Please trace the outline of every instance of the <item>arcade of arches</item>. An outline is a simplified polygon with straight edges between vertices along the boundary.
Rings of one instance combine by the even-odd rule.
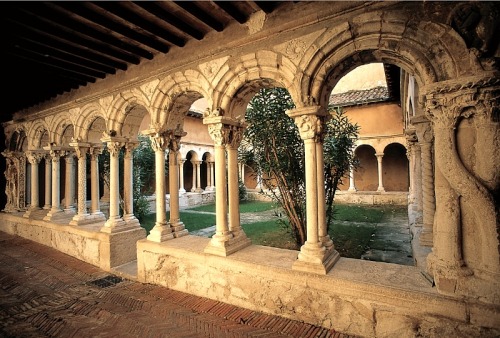
[[[492,19],[483,15],[476,25],[454,29],[463,3],[404,2],[354,3],[305,2],[293,7],[297,12],[278,11],[269,15],[259,11],[247,24],[230,26],[223,35],[211,36],[163,56],[15,115],[13,121],[5,123],[8,203],[0,217],[0,230],[43,243],[110,271],[120,265],[136,260],[139,280],[273,314],[297,319],[359,336],[500,336],[500,269],[498,191],[500,184],[498,96],[500,91],[497,63],[487,48],[495,39]],[[340,258],[326,231],[322,171],[322,132],[330,93],[341,77],[360,65],[375,62],[394,64],[402,69],[401,98],[406,139],[395,142],[358,144],[356,152],[371,173],[349,183],[353,189],[394,190],[410,188],[410,207],[416,212],[415,222],[420,228],[414,240],[429,251],[425,261],[413,267]],[[286,113],[296,122],[305,148],[307,223],[307,241],[298,252],[252,245],[239,224],[238,175],[247,175],[238,167],[237,150],[245,127],[244,114],[249,99],[262,87],[281,86],[289,91],[297,108]],[[151,137],[156,169],[156,224],[147,238],[132,210],[133,150],[146,115],[150,124],[142,133]],[[216,234],[210,239],[189,235],[179,216],[179,190],[205,189],[212,186],[216,197]],[[203,115],[203,130],[189,131],[189,107],[202,97],[210,107]],[[98,156],[106,146],[110,157],[109,192],[100,191]],[[188,149],[180,146],[188,131],[193,138],[210,136],[212,148],[204,148],[195,141]],[[390,181],[391,173],[408,165],[410,180]],[[107,216],[101,210],[102,196],[110,199]],[[166,219],[166,186],[169,190],[170,219]],[[478,13],[485,13],[489,3],[477,2]],[[169,153],[168,185],[165,174],[165,152]],[[119,150],[126,152],[122,164],[118,159]],[[118,171],[123,164],[124,179],[120,182]],[[178,177],[185,172],[195,173],[188,179]],[[123,184],[123,206],[118,205]],[[401,154],[407,155],[407,162],[401,161]]]

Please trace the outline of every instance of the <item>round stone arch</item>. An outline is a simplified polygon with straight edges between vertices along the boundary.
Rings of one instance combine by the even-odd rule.
[[[42,138],[47,131],[47,134],[49,129],[44,120],[40,119],[38,119],[28,128],[27,135],[28,140],[29,144],[28,145],[29,149],[40,149],[42,145],[41,142]],[[49,142],[48,138],[46,142]]]
[[[74,137],[74,126],[71,122],[68,111],[57,115],[53,120],[50,126],[51,133],[50,138],[51,142],[53,142],[57,145],[61,146],[66,145],[70,142],[70,137]],[[71,132],[68,133],[68,128],[72,128]]]
[[[136,138],[142,121],[146,115],[151,115],[149,109],[149,100],[140,89],[131,89],[133,90],[125,91],[116,96],[109,106],[107,114],[108,118],[107,126],[110,131],[114,130],[119,136]]]
[[[414,76],[420,88],[435,82],[453,79],[466,75],[472,75],[481,68],[477,58],[471,56],[463,40],[450,26],[422,21],[416,23],[408,10],[409,15],[393,12],[380,12],[381,15],[365,14],[355,17],[349,22],[342,23],[323,34],[310,48],[318,48],[309,60],[303,60],[301,66],[304,70],[301,82],[301,90],[304,100],[308,99],[322,106],[327,106],[330,93],[340,78],[353,69],[361,65],[374,62],[390,63],[399,66]],[[343,32],[333,36],[329,40],[324,36],[330,32]]]
[[[246,112],[247,104],[256,93],[262,88],[282,87],[288,90],[295,104],[299,105],[300,94],[294,80],[297,70],[289,60],[280,54],[269,51],[261,51],[248,55],[242,56],[238,62],[233,66],[227,68],[226,72],[222,75],[217,85],[214,90],[214,108],[221,108],[224,115],[237,120],[243,120]],[[230,63],[233,64],[234,60]]]
[[[405,146],[398,142],[391,142],[384,147],[384,155],[382,160],[384,189],[387,191],[402,191],[407,192],[409,188],[409,162],[406,154],[407,150]]]
[[[23,124],[13,131],[11,136],[9,137],[8,138],[8,143],[6,147],[9,150],[15,152],[25,151],[27,147],[28,143],[27,140],[27,132]]]
[[[358,191],[376,191],[378,187],[378,170],[377,165],[376,150],[371,144],[367,143],[362,143],[357,145],[354,151],[355,155],[359,161],[359,165],[354,171],[354,179],[356,187]]]
[[[197,71],[193,70],[189,70],[182,72],[177,72],[170,76],[165,77],[158,85],[154,91],[151,101],[151,126],[161,130],[173,130],[182,128],[184,117],[193,103],[197,100],[203,97],[207,100],[209,108],[212,106],[212,96],[211,85],[204,75]]]
[[[81,141],[88,141],[89,130],[91,126],[97,118],[102,118],[105,122],[106,119],[101,107],[98,103],[91,103],[82,107],[79,112],[79,116],[75,123],[75,139]]]

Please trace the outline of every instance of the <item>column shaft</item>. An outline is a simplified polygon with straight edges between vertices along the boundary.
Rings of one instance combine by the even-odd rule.
[[[50,209],[51,207],[51,202],[52,196],[51,198],[52,188],[52,182],[51,184],[52,175],[51,160],[50,155],[46,155],[44,158],[45,164],[45,203],[43,209]]]
[[[383,153],[381,154],[376,154],[378,167],[378,187],[377,191],[382,192],[386,191],[385,190],[383,186],[383,167],[382,163],[384,154]]]
[[[65,187],[65,212],[69,213],[73,213],[75,211],[73,206],[75,190],[74,187],[74,166],[73,168],[74,163],[73,154],[68,154],[65,159],[66,163]]]
[[[237,148],[229,146],[227,148],[228,170],[228,190],[229,194],[228,198],[229,204],[229,229],[236,237],[241,231],[239,205],[238,163],[237,160]]]

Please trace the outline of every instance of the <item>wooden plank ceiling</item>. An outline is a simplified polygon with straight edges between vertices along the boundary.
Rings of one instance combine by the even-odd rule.
[[[43,102],[62,94],[94,82],[116,72],[166,53],[174,46],[182,47],[190,40],[201,40],[210,32],[222,32],[229,24],[244,24],[252,13],[261,10],[271,14],[281,3],[277,1],[140,1],[135,2],[113,1],[82,2],[76,1],[37,2],[0,2],[1,37],[2,97],[0,108],[0,118],[2,122],[11,119],[13,113]]]

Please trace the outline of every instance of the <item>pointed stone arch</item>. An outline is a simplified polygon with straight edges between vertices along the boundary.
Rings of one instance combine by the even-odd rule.
[[[482,69],[478,61],[468,50],[463,40],[451,27],[441,24],[422,21],[417,23],[409,13],[393,12],[362,14],[323,33],[310,48],[318,48],[310,60],[303,60],[299,68],[304,69],[301,85],[303,101],[309,101],[324,106],[328,105],[328,96],[338,80],[345,74],[359,65],[374,62],[381,62],[394,64],[410,72],[416,79],[420,87],[439,81],[444,81],[466,75],[472,75]],[[336,36],[331,34],[337,32]]]
[[[247,104],[257,91],[262,88],[279,87],[287,88],[294,102],[298,101],[300,97],[298,89],[294,82],[294,78],[297,71],[296,67],[284,56],[278,53],[270,51],[258,51],[258,52],[242,56],[235,66],[229,67],[222,76],[214,90],[214,107],[221,108],[226,116],[229,116],[235,119],[243,119],[246,111]]]
[[[166,77],[159,83],[152,96],[151,103],[151,125],[161,129],[176,129],[178,126],[182,126],[184,116],[193,102],[202,97],[208,101],[208,106],[212,108],[212,102],[211,85],[207,78],[201,73],[195,70],[186,70]]]

